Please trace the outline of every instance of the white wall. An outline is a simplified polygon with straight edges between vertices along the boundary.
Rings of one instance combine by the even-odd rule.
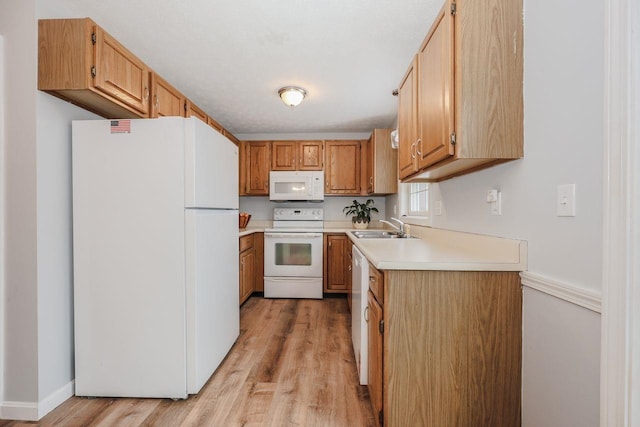
[[[73,282],[72,217],[71,152],[71,120],[99,118],[95,115],[43,92],[38,92],[36,97],[37,115],[37,214],[38,292],[38,402],[46,400],[61,389],[71,389],[70,383],[74,378],[73,349]]]
[[[5,41],[5,56],[6,104],[12,107],[5,111],[4,145],[5,215],[5,262],[4,279],[5,283],[3,307],[5,323],[3,401],[28,402],[37,402],[37,292],[36,160],[35,91],[37,74],[37,44],[35,22],[35,1],[24,1],[0,0],[0,31]]]
[[[3,239],[5,251],[4,256],[2,309],[4,322],[2,397],[0,408],[0,416],[4,418],[37,419],[73,394],[73,340],[71,215],[70,128],[71,119],[92,118],[96,116],[72,105],[37,91],[37,27],[38,7],[35,0],[17,2],[9,0],[0,0],[0,31],[5,47],[5,105],[11,105],[11,109],[5,109],[3,159],[4,198]]]
[[[529,273],[555,281],[583,293],[599,295],[601,291],[602,263],[603,137],[603,7],[601,1],[577,1],[525,0],[524,76],[525,124],[525,158],[440,183],[435,192],[443,205],[443,215],[431,217],[435,227],[528,240]],[[523,355],[523,426],[597,426],[599,422],[599,378],[600,314],[528,288],[524,293]],[[576,184],[577,217],[556,217],[556,189],[558,184]],[[493,187],[502,191],[503,216],[491,216],[485,193]],[[398,198],[388,198],[387,210],[391,211]]]

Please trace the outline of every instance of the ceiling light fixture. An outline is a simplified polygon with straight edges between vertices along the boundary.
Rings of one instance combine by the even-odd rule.
[[[307,94],[306,90],[299,87],[293,86],[287,86],[279,89],[278,93],[283,102],[290,107],[294,107],[300,104]]]

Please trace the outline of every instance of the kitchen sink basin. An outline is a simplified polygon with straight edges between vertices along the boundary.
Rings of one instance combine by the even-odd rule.
[[[359,231],[353,231],[352,234],[358,238],[384,239],[399,238],[410,238],[406,236],[401,237],[398,232],[386,230],[361,230]]]

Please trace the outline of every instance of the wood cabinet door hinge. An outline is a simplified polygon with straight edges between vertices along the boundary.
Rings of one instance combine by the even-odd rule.
[[[96,34],[94,31],[91,35],[91,41],[94,46],[96,43]]]
[[[384,320],[380,320],[379,325],[379,330],[380,334],[384,334]]]
[[[453,133],[451,133],[450,138],[450,144],[452,145],[456,145],[456,136],[455,132]]]
[[[455,2],[451,3],[451,15],[454,15],[455,17],[457,10],[457,6]]]
[[[91,74],[92,78],[95,78],[97,73],[96,72],[96,68],[97,67],[93,66],[91,68]]]

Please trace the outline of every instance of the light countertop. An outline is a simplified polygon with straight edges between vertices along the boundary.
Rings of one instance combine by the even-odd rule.
[[[438,270],[461,271],[527,271],[527,241],[425,227],[412,227],[417,238],[405,239],[359,239],[352,234],[354,230],[348,221],[336,221],[324,223],[323,233],[345,233],[365,256],[373,266],[381,270]],[[273,225],[270,221],[256,221],[238,232],[240,237],[263,231]]]
[[[438,270],[461,271],[527,271],[527,242],[518,240],[468,233],[422,227],[419,238],[409,239],[359,239],[350,232],[346,232],[354,244],[377,269],[384,270]]]

